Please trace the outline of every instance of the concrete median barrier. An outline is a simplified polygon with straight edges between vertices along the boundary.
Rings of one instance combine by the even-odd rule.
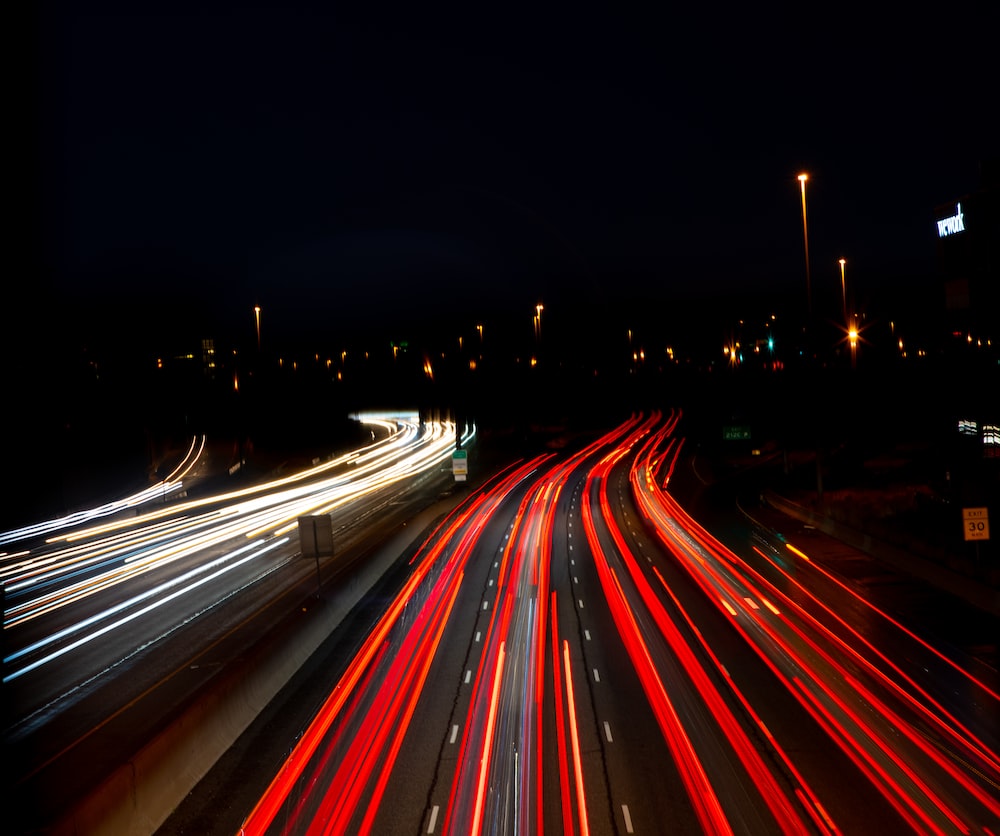
[[[151,836],[179,804],[328,637],[393,564],[453,502],[445,500],[403,525],[377,552],[357,566],[346,583],[325,591],[323,605],[312,607],[293,628],[293,640],[263,642],[249,656],[220,673],[177,718],[80,802],[48,832],[58,836],[99,835],[116,836]]]

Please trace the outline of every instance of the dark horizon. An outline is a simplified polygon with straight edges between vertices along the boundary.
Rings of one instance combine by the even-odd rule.
[[[780,357],[792,354],[807,319],[807,274],[798,173],[808,172],[809,292],[818,347],[843,365],[836,329],[842,321],[839,258],[846,258],[846,298],[885,357],[897,327],[911,350],[954,348],[954,329],[996,341],[996,229],[977,228],[977,257],[951,258],[959,245],[939,242],[934,221],[958,201],[989,192],[993,226],[1000,139],[992,112],[995,72],[986,28],[968,9],[946,16],[845,8],[810,27],[784,9],[585,10],[327,9],[308,3],[217,5],[42,1],[33,12],[29,134],[32,182],[17,246],[28,254],[26,270],[12,279],[4,355],[18,470],[29,470],[36,450],[84,415],[137,421],[130,399],[153,404],[179,397],[176,389],[156,392],[156,371],[213,339],[225,374],[244,373],[259,361],[390,349],[402,341],[446,366],[482,324],[486,348],[527,364],[538,347],[544,364],[575,382],[634,373],[633,348],[653,371],[669,361],[722,364],[722,347],[739,332],[759,341],[764,319],[776,314]],[[543,305],[541,345],[533,335],[532,316]],[[254,305],[261,306],[261,355],[258,359]]]
[[[816,295],[838,289],[837,258],[848,259],[848,284],[860,293],[873,293],[936,273],[935,212],[981,188],[1000,143],[989,113],[993,79],[984,29],[970,13],[905,19],[870,9],[843,9],[819,26],[803,27],[784,10],[634,11],[615,9],[481,13],[403,9],[329,11],[309,3],[200,6],[46,1],[36,10],[33,225],[30,282],[39,302],[64,300],[68,312],[114,303],[126,315],[158,323],[157,308],[166,306],[173,327],[239,328],[255,303],[269,311],[270,325],[301,333],[304,312],[310,327],[357,331],[366,305],[378,300],[376,316],[391,327],[467,313],[472,318],[579,295],[594,308],[631,300],[661,304],[756,291],[801,304],[805,278],[798,173],[807,171],[810,259]]]

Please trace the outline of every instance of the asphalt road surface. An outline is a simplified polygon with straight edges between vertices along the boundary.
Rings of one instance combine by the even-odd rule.
[[[933,645],[761,521],[744,521],[748,548],[731,549],[703,528],[673,497],[669,480],[687,464],[678,414],[637,417],[580,450],[519,461],[473,492],[412,554],[401,555],[377,596],[362,606],[166,823],[160,832],[348,832],[402,833],[615,832],[998,832],[997,689],[994,673]]]

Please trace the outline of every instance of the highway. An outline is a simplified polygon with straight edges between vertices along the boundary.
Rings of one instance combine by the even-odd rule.
[[[525,457],[481,478],[462,502],[452,503],[396,562],[377,592],[363,602],[249,733],[160,828],[160,833],[679,833],[1000,833],[997,678],[927,639],[767,525],[747,522],[746,546],[725,546],[682,506],[670,489],[677,470],[689,464],[680,412],[640,414],[577,448]],[[295,559],[294,524],[302,514],[331,513],[344,554],[323,567],[322,583],[331,586],[350,561],[364,562],[374,533],[410,510],[403,497],[437,495],[452,476],[442,469],[455,445],[453,428],[408,425],[388,424],[380,442],[258,491],[107,514],[45,532],[46,543],[5,556],[4,571],[19,583],[5,601],[4,687],[19,708],[5,735],[25,795],[64,783],[82,794],[81,758],[94,758],[98,774],[126,756],[127,746],[101,755],[95,742],[114,737],[128,714],[131,744],[154,735],[170,714],[258,641],[291,642],[281,620],[316,589],[316,563]],[[138,721],[124,708],[135,701],[151,707]]]
[[[219,820],[220,832],[263,833],[822,833],[999,833],[997,691],[868,603],[858,601],[854,612],[832,608],[802,580],[820,570],[800,548],[777,540],[756,552],[739,556],[709,534],[672,498],[668,483],[684,449],[677,414],[637,416],[572,455],[544,455],[514,464],[483,486],[434,530],[411,559],[408,575],[353,655],[327,684],[327,695],[262,791],[236,820]]]
[[[378,538],[437,497],[452,481],[448,465],[456,443],[454,425],[443,423],[420,424],[415,416],[363,416],[372,429],[372,443],[281,479],[222,494],[188,497],[184,486],[205,441],[196,439],[179,467],[158,486],[115,503],[0,534],[0,574],[4,583],[3,680],[5,716],[4,739],[9,781],[20,798],[26,830],[44,828],[143,745],[227,666],[225,660],[238,660],[324,584],[335,586]],[[315,561],[301,559],[297,533],[298,517],[325,514],[332,518],[336,556]]]

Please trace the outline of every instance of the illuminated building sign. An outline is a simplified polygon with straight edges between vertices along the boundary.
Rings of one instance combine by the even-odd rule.
[[[946,218],[937,221],[938,236],[942,238],[965,230],[964,217],[960,202],[956,206],[956,214]]]

